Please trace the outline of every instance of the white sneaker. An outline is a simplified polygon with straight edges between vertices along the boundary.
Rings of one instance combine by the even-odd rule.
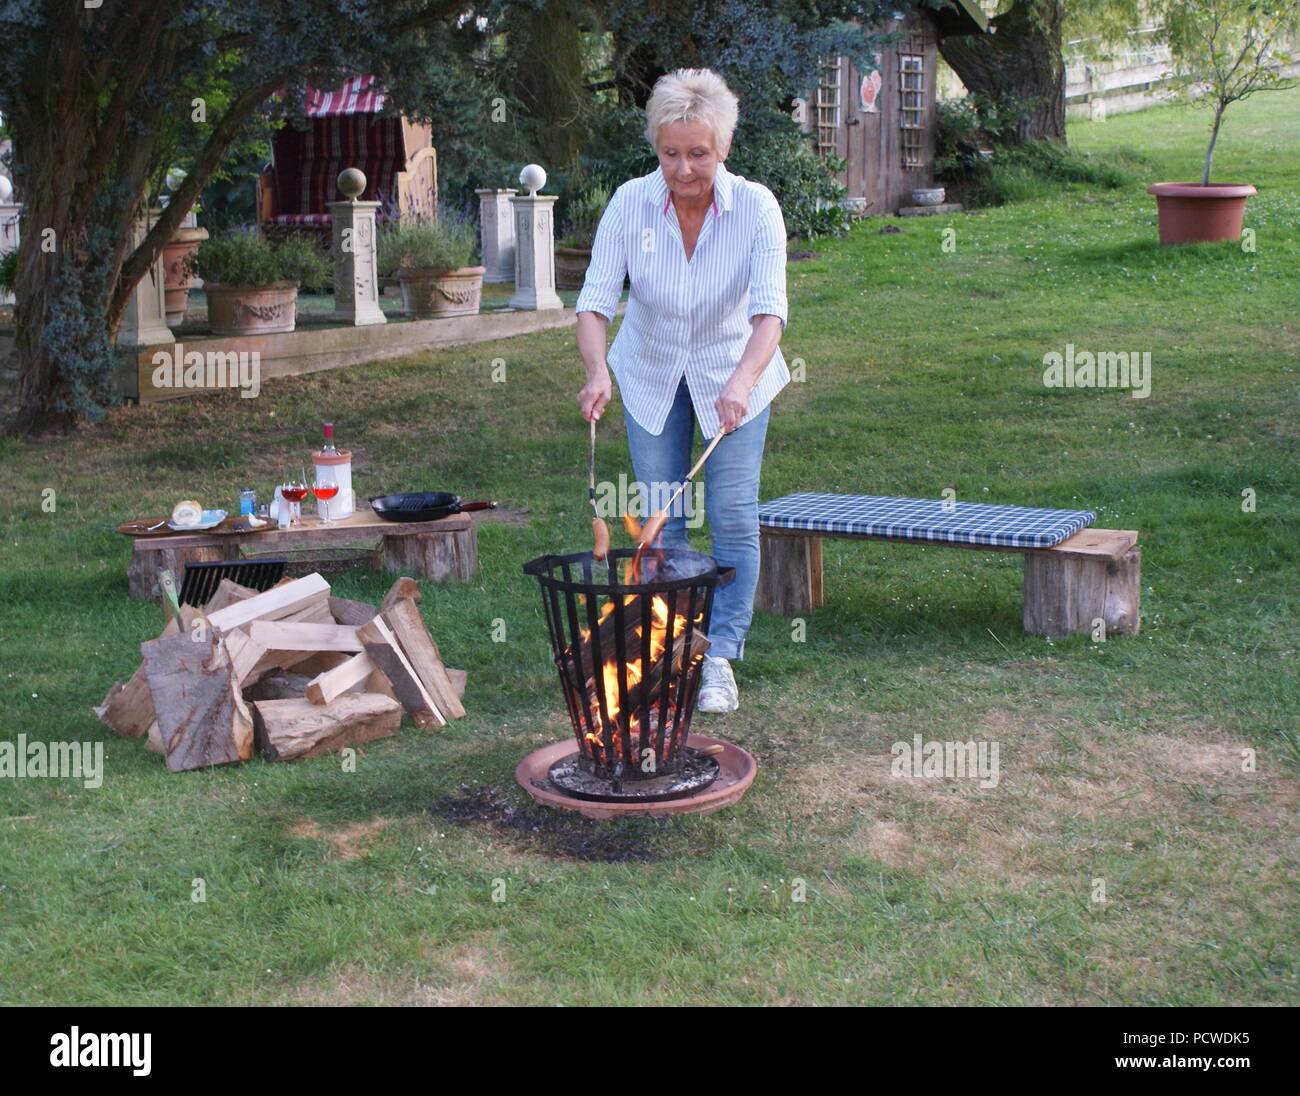
[[[705,654],[702,672],[702,680],[697,707],[700,711],[712,713],[724,713],[737,710],[739,706],[738,690],[729,661],[725,658],[715,657]]]

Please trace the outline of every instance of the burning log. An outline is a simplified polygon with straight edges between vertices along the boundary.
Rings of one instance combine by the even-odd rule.
[[[657,660],[660,651],[667,646],[666,635],[670,614],[674,638],[684,635],[690,606],[690,590],[680,590],[675,595],[664,593],[652,595],[624,595],[623,620],[623,648],[625,660],[640,664],[642,657],[641,634],[643,619],[643,598],[650,597],[651,661]],[[617,616],[614,602],[611,597],[602,607],[597,618],[596,640],[592,641],[589,620],[579,616],[579,634],[582,640],[576,647],[583,678],[589,683],[594,679],[593,662],[598,645],[602,663],[609,663],[617,658]],[[565,649],[565,669],[572,681],[573,645]],[[698,632],[703,613],[702,599],[697,598],[695,627]]]
[[[652,595],[624,595],[623,676],[620,681],[617,620],[612,600],[606,603],[596,630],[601,665],[593,670],[597,644],[588,629],[580,629],[580,643],[566,647],[559,669],[587,711],[577,715],[590,728],[585,739],[611,763],[623,756],[622,728],[625,724],[636,737],[630,744],[634,754],[651,745],[650,733],[658,726],[664,681],[675,682],[683,670],[701,657],[711,646],[700,625],[704,611],[699,597],[688,650],[686,629],[690,603],[690,590]],[[642,597],[650,596],[649,666],[647,671],[643,640]],[[663,713],[665,731],[675,723],[678,697],[670,683],[667,707]],[[582,680],[580,687],[574,673],[574,662],[581,668]],[[642,726],[642,716],[649,712],[652,726]],[[667,641],[670,622],[673,633],[671,644]],[[601,709],[602,695],[609,726]],[[626,690],[626,709],[623,703],[623,686]]]

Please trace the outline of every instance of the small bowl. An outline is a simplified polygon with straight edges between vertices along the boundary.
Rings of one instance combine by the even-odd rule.
[[[940,186],[935,188],[919,188],[912,191],[913,203],[918,206],[929,206],[942,204],[945,199],[946,189]]]

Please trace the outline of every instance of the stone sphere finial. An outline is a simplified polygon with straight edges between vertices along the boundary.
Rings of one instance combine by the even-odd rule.
[[[0,174],[0,203],[8,203],[13,194],[13,187],[9,178]]]
[[[355,201],[364,192],[367,182],[366,176],[359,168],[351,167],[343,170],[337,177],[337,186],[340,193],[348,200]]]
[[[547,180],[547,173],[541,165],[535,164],[527,164],[520,173],[519,181],[528,191],[530,196],[535,196],[537,191],[543,187]]]

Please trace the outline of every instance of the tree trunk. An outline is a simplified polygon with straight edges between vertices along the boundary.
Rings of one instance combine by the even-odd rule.
[[[577,161],[590,104],[590,94],[583,83],[583,41],[579,22],[583,7],[567,0],[535,9],[521,8],[515,32],[517,56],[513,66],[518,94],[536,127],[536,138],[543,160],[552,170],[569,168]]]
[[[971,93],[984,99],[1013,122],[993,136],[1003,143],[1014,145],[1036,140],[1065,140],[1065,68],[1062,53],[1063,0],[1016,0],[1014,6],[991,21],[991,34],[942,37],[937,45],[941,54]]]

